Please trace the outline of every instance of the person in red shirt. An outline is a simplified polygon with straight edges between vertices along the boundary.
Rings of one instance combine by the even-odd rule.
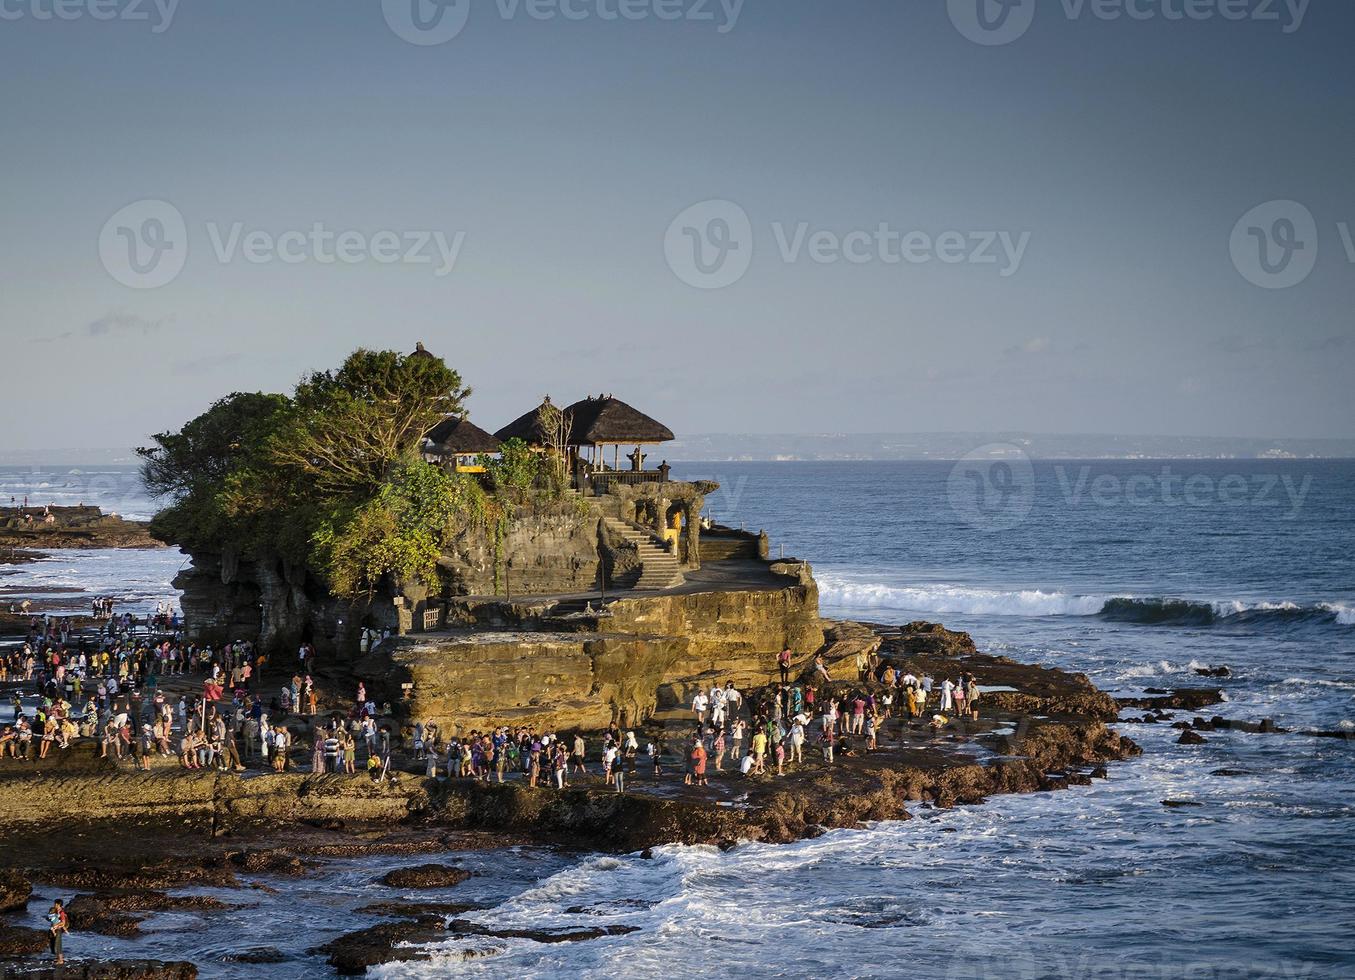
[[[702,741],[699,737],[694,739],[690,754],[693,778],[695,785],[702,786],[707,785],[706,771],[707,753]]]

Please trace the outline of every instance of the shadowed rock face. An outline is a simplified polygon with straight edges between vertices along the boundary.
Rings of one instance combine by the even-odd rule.
[[[26,907],[32,890],[31,884],[28,879],[17,871],[9,869],[0,869],[0,912],[20,911]]]

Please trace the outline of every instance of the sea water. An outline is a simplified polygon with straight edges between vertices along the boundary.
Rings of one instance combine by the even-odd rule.
[[[526,848],[458,856],[482,873],[444,898],[485,902],[490,908],[465,917],[500,928],[636,927],[630,934],[564,944],[460,938],[433,947],[433,961],[382,966],[381,977],[502,976],[1161,978],[1347,977],[1355,974],[1351,894],[1355,881],[1355,740],[1208,732],[1206,745],[1178,746],[1173,728],[1130,723],[1120,729],[1144,745],[1143,757],[1110,766],[1110,779],[1065,792],[994,798],[982,806],[916,810],[916,818],[780,846],[660,847],[650,855],[574,856]],[[1085,673],[1108,691],[1137,694],[1145,687],[1218,686],[1229,700],[1205,713],[1338,732],[1355,728],[1355,462],[1275,461],[1036,463],[1029,472],[981,471],[977,482],[950,463],[691,463],[675,466],[675,477],[718,480],[706,511],[719,522],[772,533],[772,550],[814,563],[825,614],[889,622],[928,619],[971,632],[982,650]],[[150,917],[141,941],[80,937],[105,953],[193,957],[207,976],[253,977],[261,969],[221,961],[234,943],[277,946],[290,957],[267,974],[300,978],[324,970],[307,944],[377,920],[352,913],[361,903],[395,896],[368,883],[392,860],[337,862],[305,881],[275,881],[277,896],[220,894],[239,906],[226,915]],[[1232,676],[1202,679],[1196,669],[1225,665]],[[970,491],[995,497],[975,508]]]

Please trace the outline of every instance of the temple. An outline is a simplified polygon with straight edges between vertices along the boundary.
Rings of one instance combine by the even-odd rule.
[[[691,690],[720,678],[751,686],[771,681],[777,652],[789,646],[801,668],[818,652],[853,657],[859,644],[827,634],[818,614],[818,589],[806,562],[768,559],[766,536],[714,525],[702,517],[704,502],[717,483],[674,480],[667,460],[652,465],[653,450],[675,437],[667,426],[610,394],[585,397],[560,409],[549,399],[491,434],[462,415],[449,415],[425,433],[422,457],[468,478],[490,482],[493,457],[515,447],[545,454],[556,482],[549,490],[524,495],[497,523],[468,526],[440,555],[436,584],[389,581],[360,603],[330,595],[305,567],[228,555],[192,554],[193,566],[178,577],[186,619],[196,639],[217,642],[257,634],[265,647],[288,654],[305,642],[375,684],[415,720],[435,722],[449,731],[474,715],[477,724],[526,722],[548,728],[639,722],[685,702]]]

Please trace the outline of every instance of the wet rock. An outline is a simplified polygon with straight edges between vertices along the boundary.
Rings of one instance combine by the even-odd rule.
[[[415,948],[396,947],[406,943],[432,942],[441,936],[443,920],[440,916],[429,915],[403,922],[384,923],[341,936],[327,944],[307,951],[312,955],[321,955],[341,975],[363,975],[369,967],[391,962],[415,961],[428,959],[428,954]]]
[[[0,912],[8,912],[21,910],[25,908],[31,895],[32,887],[28,879],[17,870],[5,869],[0,871]]]
[[[1107,767],[1103,765],[1094,767],[1090,774],[1093,779],[1108,779],[1108,772]]]
[[[80,894],[65,904],[73,932],[92,932],[113,937],[128,938],[138,934],[141,917],[124,914],[111,908],[101,899],[93,895]]]
[[[64,965],[58,966],[50,962],[5,965],[2,976],[6,980],[195,980],[198,970],[192,963],[179,961],[135,960],[68,960]]]
[[[1225,768],[1212,771],[1209,775],[1224,777],[1233,777],[1250,775],[1250,773],[1244,770]]]
[[[1119,698],[1115,699],[1119,706],[1155,710],[1170,709],[1191,711],[1210,705],[1221,703],[1225,700],[1223,692],[1219,689],[1205,688],[1181,688],[1170,690],[1155,688],[1147,688],[1145,697]]]
[[[1196,732],[1191,730],[1187,730],[1182,732],[1181,736],[1177,740],[1177,744],[1190,745],[1205,744],[1207,740]]]
[[[454,887],[471,877],[471,873],[465,869],[453,866],[432,864],[397,869],[389,872],[381,879],[381,883],[394,888],[423,889],[437,889]]]
[[[274,947],[255,947],[228,954],[223,957],[224,961],[251,964],[273,964],[285,962],[289,957]]]
[[[525,929],[498,929],[455,918],[447,924],[446,932],[458,935],[503,939],[524,939],[547,944],[587,941],[612,936],[624,935],[638,931],[638,927],[618,925],[583,929],[558,931]]]
[[[1219,678],[1226,678],[1231,676],[1230,669],[1226,666],[1213,667],[1207,666],[1195,668],[1195,673],[1200,676]]]
[[[416,917],[423,915],[457,916],[472,911],[483,910],[485,906],[477,903],[393,902],[376,902],[365,905],[355,910],[357,913],[395,917]]]
[[[18,956],[44,952],[48,949],[48,930],[13,926],[0,923],[0,956]]]
[[[1201,803],[1193,801],[1171,800],[1162,800],[1162,806],[1169,808],[1176,808],[1199,807],[1203,805]]]
[[[255,874],[266,874],[290,876],[300,876],[305,874],[307,869],[301,859],[291,852],[268,849],[250,850],[233,853],[228,856],[230,861],[244,871]]]

